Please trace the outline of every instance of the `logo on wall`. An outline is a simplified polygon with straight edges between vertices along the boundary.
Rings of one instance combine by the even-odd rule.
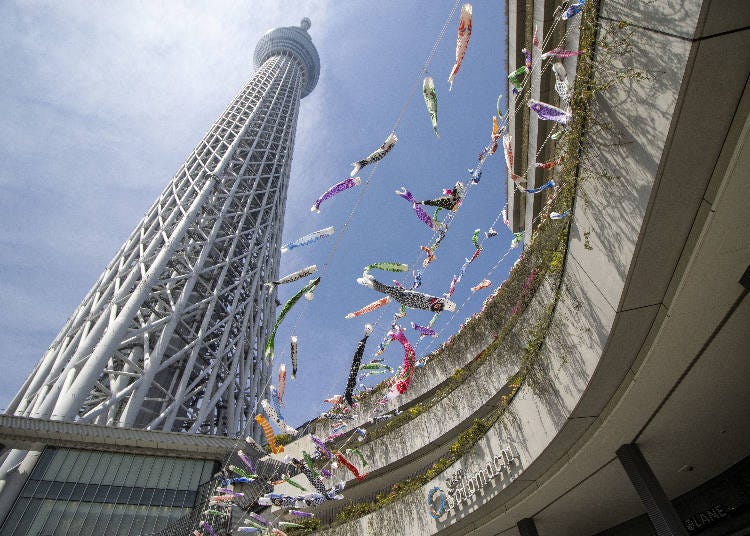
[[[501,487],[505,487],[513,480],[512,473],[516,473],[520,466],[520,459],[508,448],[504,448],[499,454],[494,456],[491,462],[487,462],[485,467],[469,475],[461,468],[447,478],[444,485],[446,490],[437,485],[431,488],[427,495],[427,504],[432,518],[438,519],[458,506],[471,498],[481,489],[488,484],[495,485],[495,478],[500,476],[502,480]]]

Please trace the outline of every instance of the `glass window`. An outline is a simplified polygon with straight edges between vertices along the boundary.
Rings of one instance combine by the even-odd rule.
[[[120,496],[124,488],[121,486],[110,486],[107,495],[106,501],[109,503],[117,503]]]
[[[140,504],[144,505],[148,505],[152,504],[153,499],[156,489],[154,488],[145,488],[143,494],[141,498]]]
[[[95,484],[88,484],[85,488],[82,498],[83,501],[90,502],[94,501],[97,491],[98,486]]]
[[[67,454],[59,470],[58,476],[54,479],[61,481],[75,481],[78,471],[77,464],[79,457],[83,454],[79,451],[65,449],[67,450]]]
[[[78,476],[78,481],[84,483],[94,482],[93,478],[95,470],[100,461],[102,453],[100,452],[90,452],[86,457],[85,463],[83,463],[80,469],[80,473]]]
[[[49,498],[54,499],[58,497],[61,491],[63,486],[62,482],[49,482],[49,488],[45,497]]]
[[[164,491],[164,496],[161,502],[162,505],[166,506],[171,507],[175,501],[177,493],[177,491],[169,489]]]
[[[41,528],[46,521],[54,501],[47,501],[39,499],[32,499],[24,512],[19,524],[11,531],[7,532],[8,535],[20,535],[29,534],[34,535],[39,534],[39,529],[35,527]],[[4,536],[7,533],[3,532]]]
[[[92,476],[92,482],[101,483],[110,483],[106,476],[113,459],[114,455],[111,453],[107,453],[102,453],[97,465]]]
[[[145,481],[144,487],[163,487],[168,479],[173,467],[174,460],[167,458],[154,458],[153,461],[154,462],[149,472]]]
[[[107,485],[102,485],[97,488],[97,491],[95,497],[94,502],[99,502],[97,503],[105,502],[109,492],[111,486]]]
[[[138,465],[140,465],[140,470],[135,481],[134,485],[142,487],[147,487],[148,478],[154,467],[155,462],[155,458],[145,458],[139,457]]]
[[[40,457],[35,466],[31,475],[33,478],[42,479],[46,473],[49,465],[56,454],[57,449],[50,447],[46,447],[43,451]]]
[[[135,463],[135,456],[131,455],[121,455],[121,463],[114,475],[112,483],[116,485],[133,485],[133,483],[129,484],[127,481],[131,474],[134,483],[138,470],[138,469]]]
[[[65,459],[69,453],[69,449],[49,449],[52,453],[52,458],[47,465],[40,479],[49,480],[59,480],[57,476],[62,465]]]
[[[153,505],[160,506],[164,504],[164,494],[167,491],[161,488],[156,488],[155,491],[153,498],[151,500],[150,504]]]

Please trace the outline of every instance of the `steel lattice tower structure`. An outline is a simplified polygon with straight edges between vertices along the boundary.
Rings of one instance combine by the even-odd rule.
[[[9,407],[8,414],[160,430],[235,435],[252,430],[258,436],[253,419],[258,400],[264,396],[272,365],[263,355],[263,347],[274,319],[276,295],[262,286],[264,282],[278,278],[280,243],[300,99],[315,89],[321,61],[308,33],[310,22],[306,17],[299,27],[279,27],[264,34],[254,50],[255,73],[193,151],[95,283],[23,385]]]

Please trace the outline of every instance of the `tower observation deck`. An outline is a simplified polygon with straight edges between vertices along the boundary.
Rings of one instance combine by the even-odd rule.
[[[310,22],[306,17],[299,26],[274,28],[261,37],[254,54],[256,72],[205,135],[116,254],[35,367],[8,408],[8,414],[157,430],[224,435],[259,434],[253,419],[259,400],[264,397],[272,365],[263,355],[263,347],[274,319],[276,294],[263,287],[263,283],[278,278],[280,243],[300,99],[316,88],[321,61],[308,33]]]

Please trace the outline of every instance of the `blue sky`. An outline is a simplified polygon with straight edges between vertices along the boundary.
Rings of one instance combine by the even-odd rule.
[[[184,159],[252,73],[252,54],[258,38],[271,27],[297,24],[304,15],[312,20],[311,36],[320,53],[322,68],[318,88],[302,101],[284,231],[285,242],[332,224],[339,231],[353,210],[351,224],[334,238],[282,255],[281,275],[330,259],[313,302],[301,301],[278,330],[275,372],[283,361],[289,367],[288,340],[293,331],[299,338],[300,375],[286,386],[287,418],[294,426],[324,410],[323,399],[343,391],[351,359],[365,322],[379,322],[368,345],[367,360],[387,330],[394,307],[349,321],[343,316],[382,296],[355,283],[365,265],[378,261],[421,262],[420,245],[428,243],[432,232],[416,219],[410,205],[393,193],[403,185],[419,199],[433,198],[466,176],[488,139],[498,94],[506,93],[504,3],[473,2],[473,32],[464,63],[449,94],[447,81],[454,59],[458,11],[427,70],[437,85],[440,140],[434,136],[421,94],[420,70],[454,2],[352,2],[298,1],[291,7],[273,1],[219,1],[207,2],[7,2],[0,4],[0,49],[5,65],[0,74],[0,189],[0,358],[6,376],[0,387],[0,407],[5,407],[94,281]],[[471,236],[476,227],[485,232],[505,204],[502,150],[487,160],[481,182],[470,191],[434,261],[424,273],[422,291],[438,295],[446,292],[452,276],[473,252]],[[361,186],[324,203],[320,215],[308,209],[324,189],[349,175],[351,164],[381,145],[406,104],[395,149],[381,162],[356,209]],[[453,299],[460,305],[508,247],[512,235],[499,223],[499,237],[486,241],[484,253],[470,266]],[[450,322],[447,313],[435,324],[444,336],[420,342],[418,356],[434,348],[480,307],[489,289],[477,293]],[[394,367],[403,360],[403,350],[394,343],[383,356]],[[496,288],[517,256],[516,251],[490,278]],[[430,312],[411,311],[402,324],[429,322]],[[282,303],[299,288],[295,284],[279,287]],[[374,273],[384,283],[398,274]],[[409,328],[406,335],[416,345],[416,333]],[[415,81],[418,89],[408,100]]]

